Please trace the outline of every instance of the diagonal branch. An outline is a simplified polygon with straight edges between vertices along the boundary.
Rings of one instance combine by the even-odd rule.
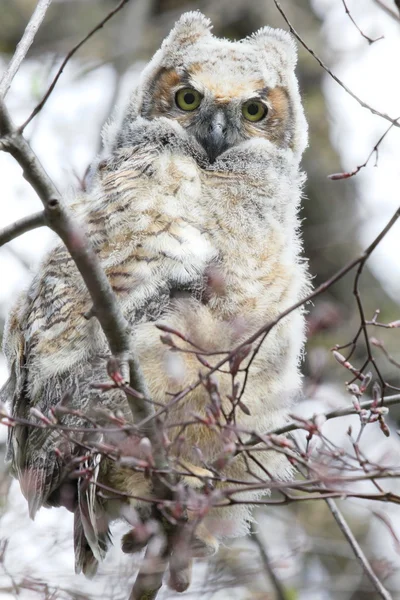
[[[251,536],[259,550],[263,566],[267,575],[271,582],[276,593],[276,600],[289,600],[291,595],[286,590],[279,578],[278,578],[272,565],[271,560],[262,541],[257,532],[254,521],[251,525]]]
[[[9,64],[0,81],[0,98],[4,99],[8,91],[14,77],[19,70],[20,66],[33,42],[35,36],[41,24],[52,1],[53,0],[38,0],[36,7],[13,56]]]
[[[44,212],[40,211],[32,215],[25,217],[14,223],[6,227],[0,231],[0,247],[14,239],[19,236],[27,232],[37,228],[42,227],[47,225]]]
[[[338,507],[332,498],[328,498],[325,500],[335,520],[351,547],[358,561],[367,575],[380,598],[384,600],[392,600],[392,596],[384,587],[372,569],[370,564],[354,536],[351,530]]]
[[[321,413],[317,415],[322,417],[324,421],[336,418],[358,414],[359,411],[352,405],[342,408],[333,410],[327,413]],[[264,438],[270,435],[281,435],[304,428],[300,422],[292,421],[286,425],[264,433],[261,438]],[[388,407],[400,404],[400,394],[394,394],[396,395],[385,397],[382,406]],[[260,435],[254,434],[250,438],[244,445],[245,447],[249,446],[253,446],[263,441],[260,437]],[[359,403],[361,410],[369,410],[374,404],[376,400],[368,400]],[[316,415],[313,416],[312,419],[314,419]]]
[[[131,385],[145,397],[149,395],[141,372],[136,362],[131,356],[131,343],[130,328],[123,315],[111,286],[84,231],[73,221],[58,191],[25,138],[14,128],[4,102],[0,100],[0,136],[0,149],[9,152],[22,167],[24,176],[34,189],[43,203],[45,220],[49,227],[58,234],[68,249],[86,285],[92,300],[96,315],[108,342],[112,354],[120,362],[123,373],[126,378],[128,365]],[[134,402],[128,398],[133,415],[139,410],[140,415],[151,416],[152,405],[136,398]]]
[[[42,109],[55,87],[65,67],[74,54],[97,32],[102,29],[105,24],[117,13],[120,11],[129,0],[121,0],[117,6],[112,10],[77,44],[68,52],[48,89],[42,99],[32,112],[26,121],[19,127],[19,132],[22,133],[26,127],[32,120]]]
[[[110,283],[104,272],[84,230],[74,222],[58,191],[20,131],[16,130],[12,123],[4,102],[0,101],[0,150],[9,152],[22,167],[24,176],[34,189],[43,203],[44,209],[43,214],[46,223],[64,242],[84,281],[93,302],[93,313],[99,321],[106,338],[112,354],[117,360],[120,366],[123,379],[129,375],[130,385],[139,392],[140,398],[127,394],[127,399],[134,421],[146,421],[146,426],[141,428],[150,440],[152,446],[154,462],[157,469],[168,469],[168,463],[162,439],[162,429],[154,416],[154,404],[148,401],[149,392],[139,365],[132,351],[131,342],[131,329],[122,312]],[[157,475],[151,478],[155,496],[161,500],[170,496],[171,492],[169,485],[170,477],[168,473],[162,481]],[[142,567],[132,593],[136,594],[137,587],[141,590],[147,579],[143,577]],[[151,592],[146,590],[137,598],[156,597],[158,588]],[[163,555],[162,565],[166,568],[168,557]],[[158,583],[162,583],[163,570],[157,577]],[[155,509],[155,518],[162,518]]]
[[[388,121],[397,127],[400,127],[400,123],[398,120],[391,117],[387,114],[383,113],[372,107],[360,98],[341,81],[306,43],[300,35],[294,28],[283,10],[278,0],[274,0],[274,4],[287,24],[291,32],[301,44],[313,57],[326,72],[355,100],[364,108],[368,110],[373,114],[379,116]]]
[[[161,556],[155,561],[150,555],[148,548],[147,549],[142,564],[131,591],[129,598],[129,600],[154,600],[157,596],[159,591],[162,586],[163,576],[167,566],[167,561],[166,557],[167,551],[163,551],[163,556]]]
[[[264,325],[230,352],[208,371],[208,377],[217,371],[236,356],[241,350],[259,340],[257,350],[261,347],[261,345],[269,333],[280,321],[293,312],[326,291],[353,269],[358,266],[365,263],[382,240],[393,227],[400,217],[400,205],[399,207],[385,226],[364,252],[339,269],[333,276],[321,284],[309,294],[283,311],[275,318]],[[146,419],[141,425],[147,424],[148,420],[159,416],[167,411],[172,406],[178,403],[192,391],[202,384],[203,379],[200,377],[192,384],[174,396],[170,402],[156,412],[153,416]]]
[[[346,13],[353,24],[359,32],[363,38],[367,40],[370,45],[382,39],[383,39],[384,36],[380,36],[379,38],[374,38],[376,39],[371,38],[362,31],[354,19],[346,3],[346,0],[342,0],[343,5]]]
[[[393,10],[382,1],[384,0],[374,0],[377,5],[381,8],[391,17],[398,22],[400,21],[400,16]],[[400,4],[399,6],[398,0],[395,0],[396,5],[400,12]]]

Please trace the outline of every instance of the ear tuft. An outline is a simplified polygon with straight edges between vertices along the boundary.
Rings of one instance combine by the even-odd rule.
[[[297,47],[293,36],[285,30],[265,26],[248,38],[248,40],[266,51],[275,50],[280,56],[282,61],[290,68],[295,68],[297,61]]]
[[[212,26],[210,20],[199,11],[192,11],[183,14],[177,22],[168,36],[164,41],[162,45],[163,49],[172,45],[186,46],[197,42],[200,38],[212,35],[210,32]]]

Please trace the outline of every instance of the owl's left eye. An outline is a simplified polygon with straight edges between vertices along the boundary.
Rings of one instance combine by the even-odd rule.
[[[242,109],[242,113],[245,119],[250,121],[255,122],[259,121],[266,116],[268,110],[266,106],[260,101],[256,100],[249,100],[243,104]]]
[[[179,108],[185,111],[190,111],[194,110],[199,107],[202,100],[202,95],[196,90],[192,88],[181,88],[176,94],[176,103]]]

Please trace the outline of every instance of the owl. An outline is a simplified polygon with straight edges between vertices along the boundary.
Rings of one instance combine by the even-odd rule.
[[[221,483],[209,467],[237,440],[245,441],[251,432],[263,433],[284,424],[301,384],[299,366],[304,344],[304,315],[301,309],[290,313],[273,328],[261,344],[255,342],[244,359],[235,379],[236,391],[241,391],[241,409],[232,410],[232,372],[221,367],[207,380],[207,369],[302,297],[310,286],[306,265],[301,255],[298,213],[304,176],[298,166],[307,142],[307,128],[295,74],[296,50],[290,34],[267,26],[237,43],[213,36],[209,20],[197,11],[183,14],[143,72],[125,110],[104,129],[104,149],[92,167],[86,193],[77,193],[70,206],[76,218],[84,226],[131,329],[132,344],[156,409],[162,408],[159,425],[167,439],[168,460],[181,476],[180,492],[199,489],[212,474],[216,488],[235,482],[252,483],[291,476],[288,464],[278,452],[262,452],[250,466],[244,455],[232,456],[221,468]],[[65,247],[60,244],[47,256],[27,292],[23,293],[9,317],[4,344],[11,375],[1,394],[17,423],[9,432],[8,455],[13,475],[18,478],[32,518],[40,507],[63,506],[74,513],[76,569],[91,576],[108,549],[110,522],[135,514],[146,519],[146,498],[152,498],[152,481],[136,466],[144,450],[140,434],[119,430],[115,422],[130,423],[132,418],[125,395],[120,389],[96,385],[106,381],[110,353],[82,279]],[[251,501],[266,492],[254,491],[241,495],[249,502],[231,506],[212,506],[203,520],[189,506],[188,519],[196,522],[191,543],[194,556],[211,554],[224,536],[245,535],[251,520]],[[218,417],[210,427],[210,385],[219,397]],[[201,372],[204,384],[189,390]],[[190,391],[177,402],[177,394],[186,388]],[[83,469],[90,473],[90,483],[81,474]],[[163,336],[160,327],[172,332]],[[43,427],[43,416],[51,425]],[[122,548],[129,551],[127,538]]]

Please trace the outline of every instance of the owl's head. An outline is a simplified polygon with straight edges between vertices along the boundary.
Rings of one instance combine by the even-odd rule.
[[[212,36],[210,21],[199,12],[189,12],[182,16],[144,71],[135,98],[135,113],[149,120],[162,116],[176,121],[203,146],[211,162],[223,152],[243,141],[255,138],[264,138],[283,148],[290,148],[300,157],[307,143],[307,128],[294,71],[297,60],[296,47],[291,35],[282,30],[265,27],[237,43]]]

